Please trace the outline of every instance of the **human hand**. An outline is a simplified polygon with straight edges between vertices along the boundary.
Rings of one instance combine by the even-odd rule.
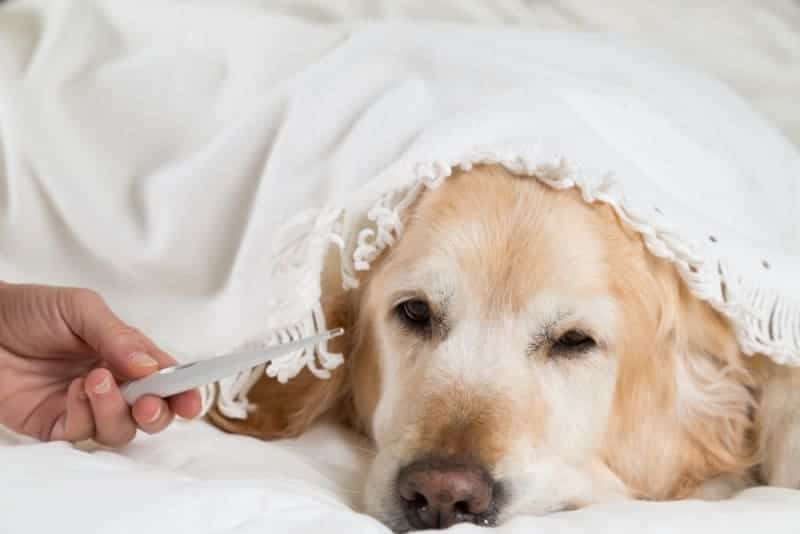
[[[43,440],[78,441],[91,438],[106,446],[122,446],[133,439],[138,428],[148,433],[158,432],[166,428],[176,414],[186,418],[196,417],[200,410],[200,397],[197,391],[186,392],[164,400],[154,396],[145,396],[130,407],[123,399],[116,384],[145,376],[177,363],[144,335],[120,320],[108,307],[101,297],[90,290],[0,283],[0,423],[13,430]]]

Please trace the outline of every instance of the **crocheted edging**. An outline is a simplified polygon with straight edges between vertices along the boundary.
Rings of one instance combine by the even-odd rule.
[[[359,230],[353,252],[348,256],[341,226],[342,210],[303,212],[286,224],[277,238],[275,253],[277,268],[297,274],[295,279],[314,293],[312,309],[303,311],[301,319],[274,330],[261,345],[267,346],[305,337],[326,330],[324,314],[319,303],[321,290],[319,280],[326,249],[332,244],[340,248],[342,282],[344,290],[358,288],[358,272],[368,271],[372,263],[388,248],[395,244],[403,232],[402,214],[424,190],[436,188],[457,169],[467,171],[478,164],[499,164],[516,175],[530,177],[556,189],[578,188],[585,202],[607,204],[616,212],[623,224],[640,235],[649,253],[673,263],[692,294],[710,305],[729,319],[734,326],[740,347],[745,354],[763,354],[782,364],[800,364],[800,303],[790,302],[774,290],[756,287],[721,258],[698,253],[686,238],[679,236],[669,224],[644,207],[628,201],[614,189],[615,181],[612,175],[592,177],[569,165],[565,158],[539,161],[534,157],[491,150],[478,150],[453,162],[438,161],[415,166],[413,179],[406,186],[384,193],[367,213],[370,226]],[[330,353],[323,345],[285,355],[271,362],[204,388],[202,392],[204,414],[213,406],[228,418],[245,419],[253,408],[247,398],[249,391],[265,375],[285,383],[307,367],[317,378],[326,379],[343,361],[343,355]],[[300,232],[289,238],[290,230],[300,227]],[[272,303],[281,306],[288,303]]]
[[[300,213],[284,225],[275,237],[273,251],[274,258],[273,273],[291,273],[291,280],[310,295],[311,309],[300,309],[300,318],[278,328],[272,328],[263,340],[239,348],[252,350],[302,339],[328,330],[320,301],[321,294],[320,277],[326,251],[331,244],[343,250],[344,244],[339,227],[341,222],[342,210],[325,211],[309,210]],[[313,347],[306,347],[273,359],[268,363],[242,372],[201,389],[201,414],[206,414],[214,405],[222,415],[234,419],[245,419],[254,408],[248,400],[248,393],[264,375],[284,383],[297,376],[304,368],[320,379],[329,379],[332,371],[344,362],[343,354],[329,352],[326,342]],[[292,308],[305,301],[296,295],[291,295],[296,301],[278,300],[270,303],[270,308],[282,311],[281,316],[293,316]]]
[[[623,224],[640,235],[649,253],[673,263],[692,294],[708,303],[732,322],[741,350],[747,355],[762,354],[781,364],[800,365],[800,302],[793,302],[774,290],[754,286],[724,258],[699,253],[689,240],[677,234],[672,226],[658,217],[658,210],[651,212],[651,207],[635,206],[614,189],[615,181],[612,175],[591,177],[570,166],[563,157],[548,161],[539,161],[534,157],[491,150],[478,150],[454,162],[436,162],[417,165],[410,185],[383,195],[366,215],[373,227],[360,230],[351,262],[342,261],[343,279],[351,281],[349,287],[357,287],[356,271],[367,271],[384,250],[394,244],[403,232],[402,214],[416,199],[423,190],[437,187],[457,169],[466,171],[479,164],[498,164],[517,175],[530,177],[556,189],[578,188],[585,202],[607,204],[616,212]]]
[[[233,419],[246,419],[253,407],[248,400],[248,395],[253,386],[264,376],[275,378],[282,383],[286,383],[306,368],[319,379],[328,379],[331,371],[343,363],[343,355],[329,352],[323,343],[314,347],[305,348],[281,356],[268,363],[241,372],[234,376],[206,386],[201,391],[203,415],[215,404],[221,414]],[[272,345],[294,341],[322,332],[326,330],[324,315],[320,307],[316,306],[306,318],[287,327],[274,330],[266,340],[255,345],[248,345],[248,349],[265,348]]]

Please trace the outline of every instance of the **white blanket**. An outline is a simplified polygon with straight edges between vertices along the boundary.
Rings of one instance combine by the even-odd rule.
[[[446,27],[380,26],[354,32],[344,27],[320,27],[231,4],[75,0],[71,2],[19,2],[0,10],[0,158],[3,170],[0,194],[0,278],[87,286],[99,289],[119,312],[181,358],[199,357],[227,350],[244,341],[261,339],[282,320],[265,310],[277,310],[272,245],[275,229],[299,212],[344,199],[353,186],[377,175],[415,143],[421,125],[440,116],[422,79],[471,76],[463,57],[481,56],[501,74],[521,59],[550,63],[548,75],[562,80],[575,72],[558,68],[573,40],[570,36],[468,31]],[[59,444],[0,448],[0,532],[195,532],[306,531],[319,521],[331,531],[383,531],[375,521],[349,511],[361,490],[359,450],[340,429],[322,427],[295,443],[268,444],[220,433],[201,423],[179,426],[164,435],[141,440],[121,453],[82,453]],[[614,532],[691,530],[728,525],[727,532],[769,527],[772,532],[795,532],[799,493],[760,488],[747,492],[734,503],[628,504],[602,507],[546,518],[519,518],[500,530],[582,531],[605,524]],[[798,160],[785,143],[725,93],[697,81],[748,124],[756,124],[755,147],[786,158],[770,162],[783,182]],[[578,38],[583,47],[595,47],[599,73],[620,57],[648,59],[602,38]],[[765,227],[785,229],[799,192],[790,186],[768,195],[776,206]],[[532,112],[519,91],[507,103],[493,103],[509,115],[498,127],[513,130],[515,114],[547,119],[548,109]],[[800,237],[792,227],[767,241],[796,250]],[[480,87],[448,103],[448,115],[480,95]],[[404,52],[385,64],[378,52],[393,43]],[[282,301],[289,323],[306,310]],[[390,143],[376,147],[372,140],[391,124]],[[462,148],[442,144],[441,152],[457,161]],[[401,73],[379,90],[359,81],[390,78]],[[634,81],[640,89],[667,81],[656,78]],[[551,136],[568,147],[567,132],[546,131]],[[365,60],[360,73],[344,68],[355,59]],[[483,125],[466,122],[460,129],[479,134]],[[460,65],[458,73],[437,72],[437,66]],[[314,294],[314,288],[297,287],[298,298]],[[99,508],[90,524],[87,502]],[[403,108],[410,97],[419,107]]]
[[[682,63],[693,66],[728,83],[760,112],[766,116],[800,146],[800,107],[796,104],[800,89],[800,3],[794,0],[703,0],[701,4],[689,1],[643,2],[639,0],[604,0],[600,2],[579,0],[248,0],[252,4],[262,6],[270,11],[297,15],[314,21],[337,22],[379,18],[406,19],[420,21],[450,21],[488,27],[501,27],[531,31],[588,31],[624,36],[634,42],[666,50]]]
[[[297,441],[263,443],[254,439],[222,434],[203,423],[191,427],[181,424],[160,436],[143,438],[121,453],[100,452],[89,455],[55,443],[0,448],[0,532],[7,534],[192,534],[337,533],[390,534],[388,529],[370,517],[353,512],[349,506],[361,492],[357,442],[333,427],[321,426]],[[761,532],[773,534],[796,534],[800,505],[800,492],[773,488],[753,488],[724,503],[689,501],[665,503],[637,502],[594,506],[582,510],[543,517],[519,517],[493,530],[499,534],[642,534],[707,534],[711,532],[742,534]],[[479,534],[487,531],[471,525],[459,525],[453,532]]]

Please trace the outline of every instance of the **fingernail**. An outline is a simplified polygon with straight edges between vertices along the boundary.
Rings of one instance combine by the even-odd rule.
[[[85,389],[86,385],[84,379],[79,379],[78,388],[78,396],[79,400],[84,401],[88,401],[88,396]]]
[[[130,359],[131,363],[136,367],[157,367],[158,363],[154,358],[147,354],[143,352],[136,352],[130,355]]]
[[[161,406],[159,405],[154,413],[150,418],[145,421],[147,423],[152,423],[154,422],[160,417],[162,410]]]
[[[93,392],[96,394],[104,394],[108,393],[111,389],[112,384],[110,375],[106,375],[106,376],[100,383],[96,384],[93,388]]]

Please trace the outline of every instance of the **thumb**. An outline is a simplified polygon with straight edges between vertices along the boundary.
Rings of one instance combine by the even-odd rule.
[[[81,289],[65,290],[60,303],[62,316],[73,333],[79,337],[103,359],[115,375],[122,379],[129,380],[145,376],[163,367],[173,365],[175,361],[157,348],[153,342],[139,331],[125,323],[113,313],[101,296],[91,290]]]

